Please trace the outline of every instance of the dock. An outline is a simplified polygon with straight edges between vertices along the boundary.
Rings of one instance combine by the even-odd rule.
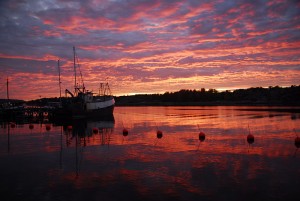
[[[0,111],[0,120],[9,120],[19,118],[43,118],[52,116],[55,109],[54,107],[44,106],[43,107],[37,106],[27,106],[23,107],[19,106],[20,107],[2,108]]]

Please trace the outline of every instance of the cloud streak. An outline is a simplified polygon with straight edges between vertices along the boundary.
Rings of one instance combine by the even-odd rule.
[[[58,96],[58,79],[57,60],[61,59],[62,83],[64,88],[72,88],[73,80],[72,47],[76,46],[86,87],[96,92],[100,81],[108,80],[114,95],[141,93],[162,93],[166,91],[176,91],[184,88],[195,89],[205,88],[226,89],[231,89],[261,86],[265,87],[273,85],[287,86],[300,84],[300,4],[296,1],[283,1],[279,0],[265,1],[227,1],[221,0],[207,1],[185,0],[176,1],[150,0],[103,0],[71,1],[67,0],[43,1],[23,1],[12,0],[0,2],[0,69],[1,80],[0,92],[1,98],[5,98],[5,87],[6,77],[10,80],[11,98],[30,99]]]

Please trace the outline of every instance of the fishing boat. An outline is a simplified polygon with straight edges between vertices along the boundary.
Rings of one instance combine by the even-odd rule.
[[[73,47],[74,57],[74,72],[75,78],[74,91],[73,93],[67,89],[65,91],[66,96],[71,95],[67,98],[61,99],[61,106],[56,110],[55,115],[56,117],[60,116],[62,117],[67,116],[75,118],[81,118],[112,117],[115,104],[114,98],[111,94],[110,88],[108,83],[100,83],[99,89],[99,93],[94,93],[86,89],[83,82],[82,75],[80,70],[80,66],[78,66],[78,59],[76,54],[75,47]],[[80,76],[79,83],[77,81],[77,68],[79,67]],[[59,84],[61,83],[59,77]],[[58,64],[59,67],[59,61]],[[61,97],[61,91],[60,94]]]

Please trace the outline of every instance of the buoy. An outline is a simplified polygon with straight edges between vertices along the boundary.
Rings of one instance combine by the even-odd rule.
[[[123,132],[123,136],[127,136],[128,134],[128,130],[124,128],[122,134]]]
[[[247,142],[250,144],[254,143],[254,136],[252,134],[248,134],[247,138]]]
[[[15,128],[16,126],[17,125],[13,122],[10,122],[10,126],[11,128]]]
[[[205,139],[205,133],[201,132],[199,134],[199,139],[202,143]]]
[[[291,117],[292,120],[296,120],[297,118],[298,117],[294,114],[292,114]]]
[[[68,127],[67,125],[67,130],[70,131],[72,130],[72,126],[70,124]]]
[[[29,129],[33,129],[34,127],[33,123],[32,125],[31,123],[29,126]]]
[[[51,128],[51,126],[50,125],[46,125],[46,129],[48,132]]]
[[[163,135],[162,131],[158,130],[157,133],[157,138],[159,139],[163,137]]]
[[[254,137],[250,132],[250,128],[248,123],[248,128],[249,134],[247,136],[247,142],[250,144],[254,143]]]
[[[98,128],[93,128],[92,130],[93,134],[98,134],[99,130]]]
[[[295,139],[295,146],[298,148],[300,148],[300,137],[297,136]]]

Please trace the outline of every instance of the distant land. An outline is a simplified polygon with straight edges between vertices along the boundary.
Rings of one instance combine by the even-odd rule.
[[[198,90],[183,89],[176,92],[166,92],[163,94],[141,94],[137,95],[115,96],[116,106],[219,106],[217,105],[224,106],[228,105],[231,106],[238,105],[251,106],[255,105],[268,106],[300,106],[300,86],[293,85],[288,87],[271,86],[267,88],[259,87],[244,89],[239,89],[231,91],[224,91],[220,92],[214,89],[206,89],[202,88]],[[51,102],[58,102],[60,98],[54,97],[56,98],[45,98],[34,100],[24,102],[29,105],[47,105]]]
[[[209,89],[207,90],[203,88],[199,90],[191,90],[183,89],[179,91],[175,92],[166,92],[163,94],[148,94],[140,95],[122,96],[116,97],[116,105],[125,106],[139,106],[137,105],[146,106],[192,106],[196,106],[239,105],[250,105],[291,106],[300,106],[300,85],[298,86],[293,85],[290,87],[279,87],[279,86],[264,88],[260,87],[244,89],[239,89],[232,91],[228,91],[230,90],[220,92],[214,89]]]

